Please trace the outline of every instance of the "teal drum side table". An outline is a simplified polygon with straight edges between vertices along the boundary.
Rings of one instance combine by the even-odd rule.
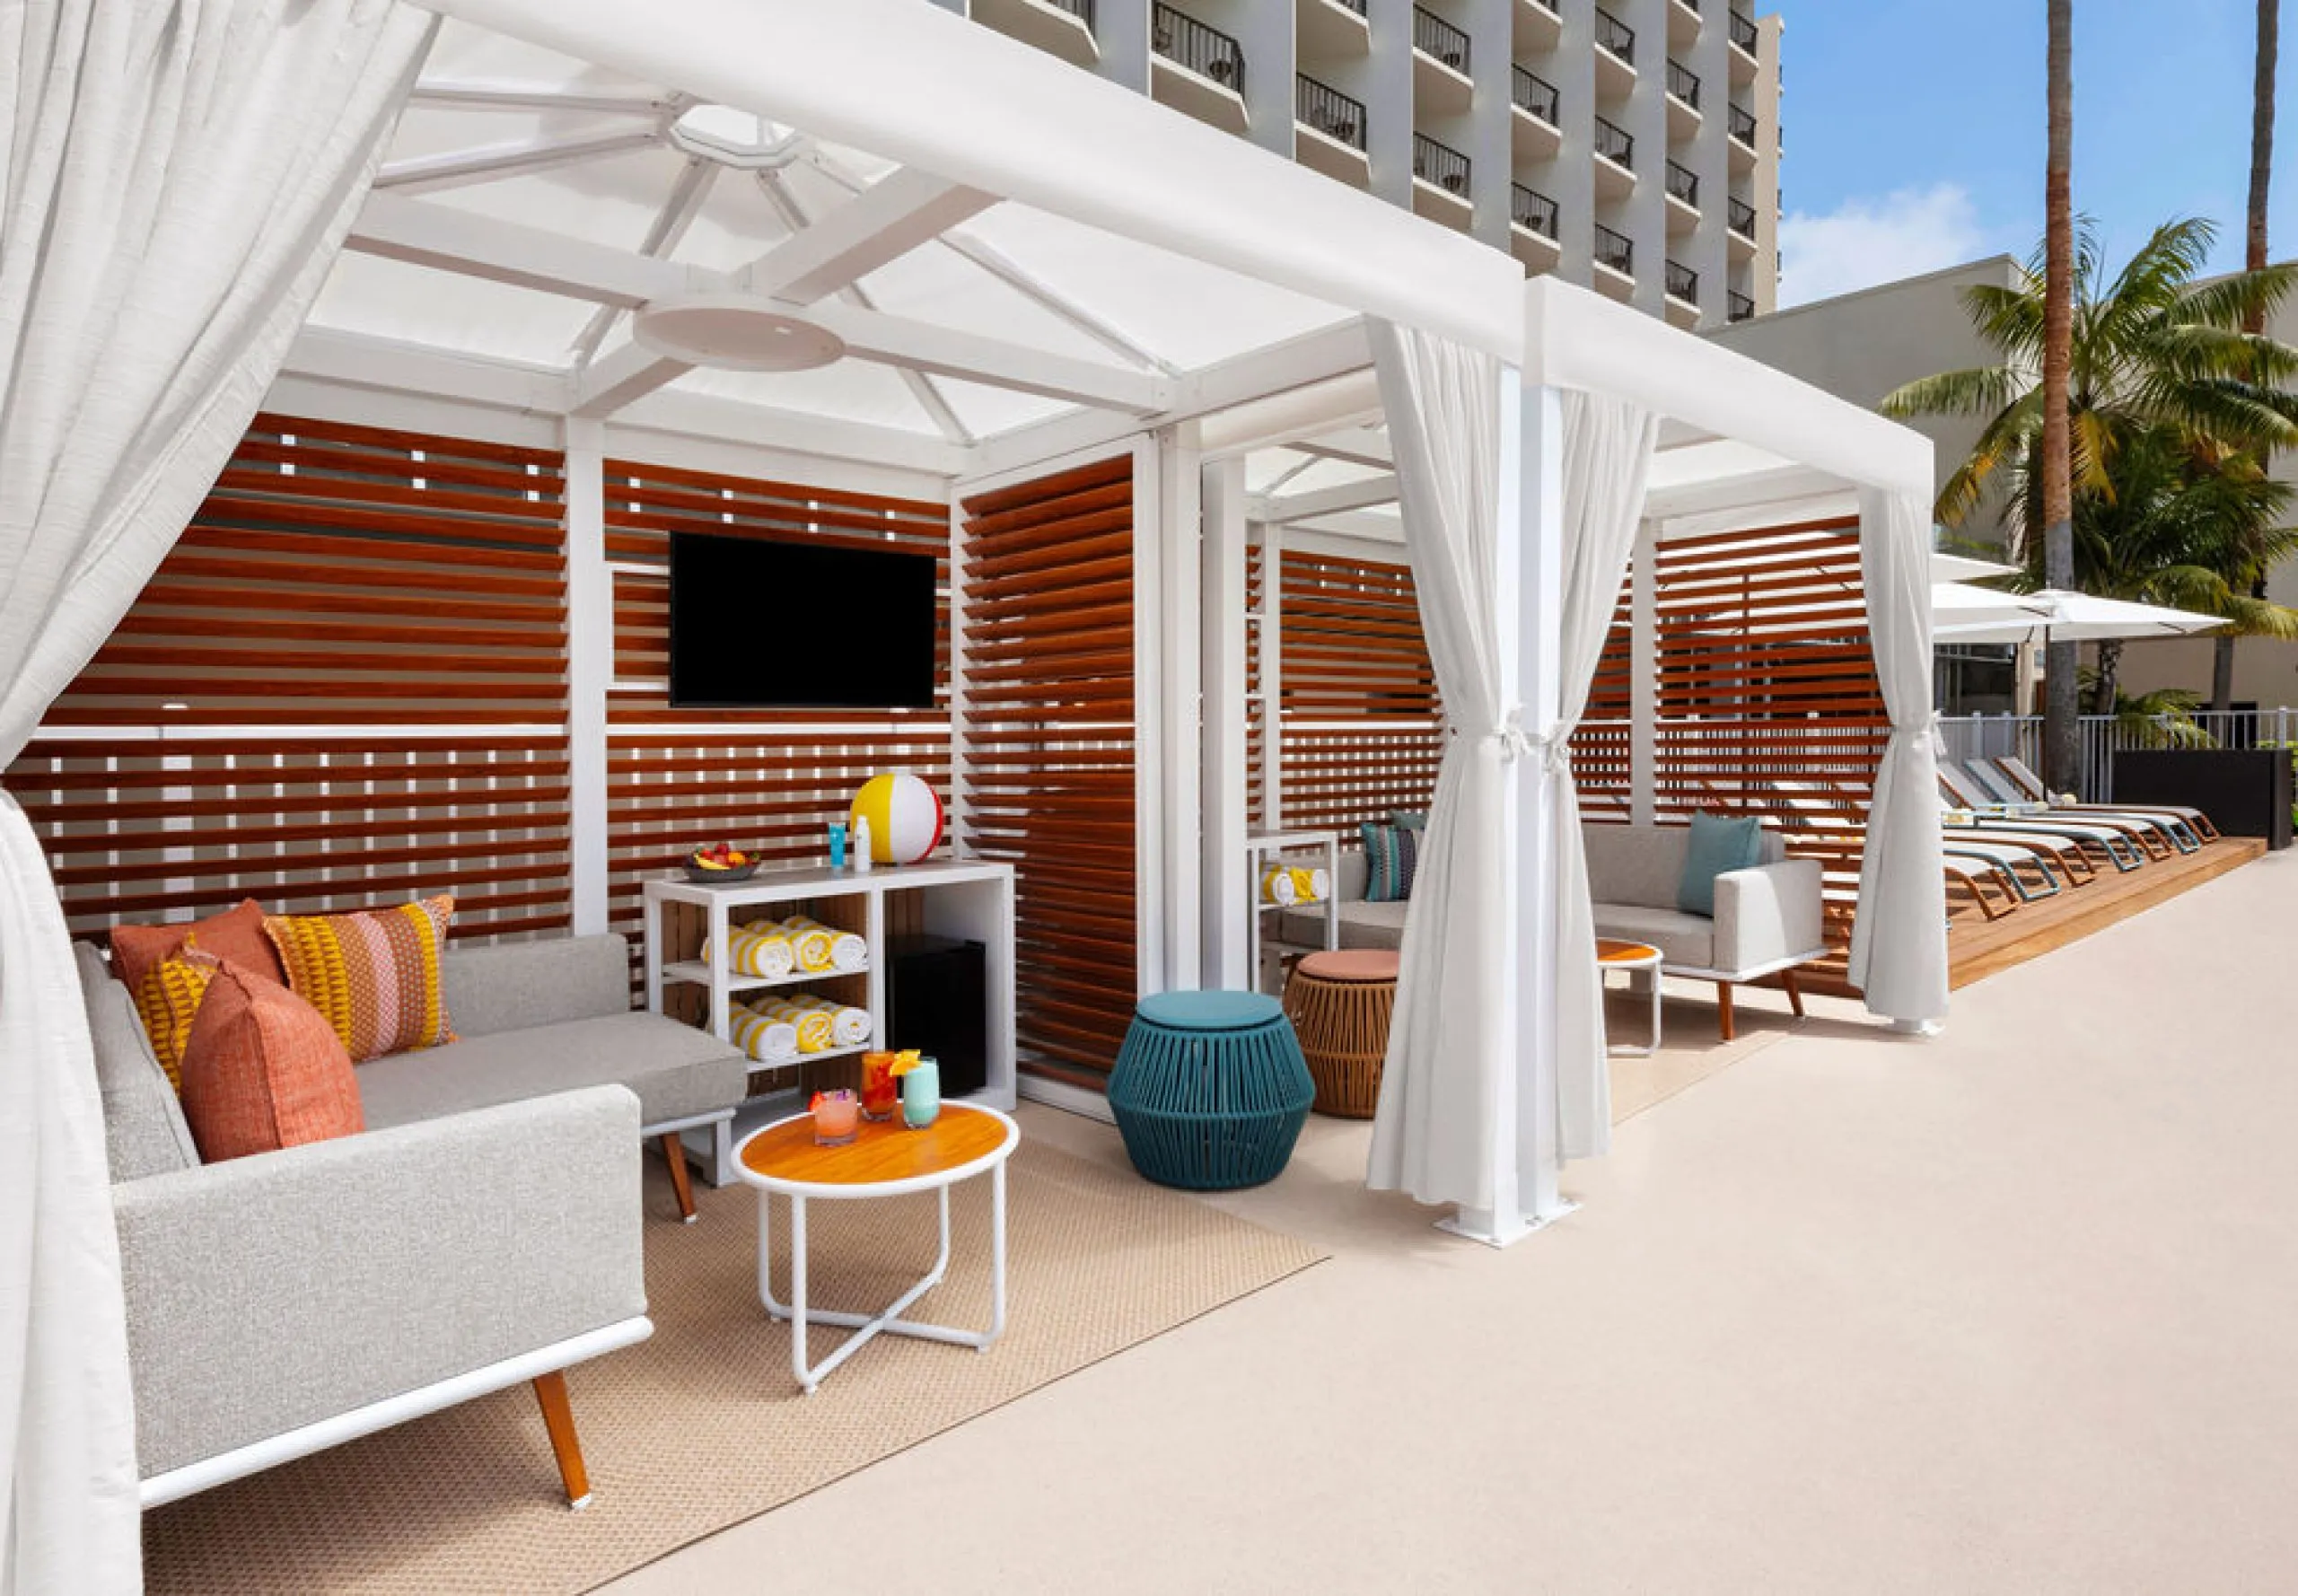
[[[1195,1190],[1232,1189],[1266,1183],[1285,1169],[1314,1098],[1314,1085],[1293,1029],[1276,998],[1249,992],[1193,991],[1159,994],[1141,999],[1109,1083],[1108,1100],[1136,1171],[1159,1184]]]

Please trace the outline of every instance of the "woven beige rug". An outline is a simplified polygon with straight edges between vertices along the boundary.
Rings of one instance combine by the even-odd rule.
[[[532,1391],[522,1385],[153,1511],[144,1521],[148,1590],[155,1596],[406,1592],[409,1594],[581,1592],[732,1523],[751,1517],[1302,1269],[1324,1253],[1134,1177],[1025,1140],[1009,1166],[1009,1329],[987,1353],[883,1336],[803,1398],[790,1375],[788,1326],[768,1323],[756,1296],[756,1197],[748,1188],[699,1192],[699,1223],[678,1225],[661,1167],[650,1160],[646,1247],[653,1338],[570,1371],[567,1379],[595,1497],[588,1510],[567,1512]],[[819,1306],[874,1310],[925,1271],[935,1250],[932,1196],[810,1206],[813,1290]],[[910,1313],[966,1327],[987,1323],[988,1190],[983,1180],[956,1189],[951,1275]],[[844,1333],[817,1327],[809,1351],[819,1360]],[[786,1239],[786,1210],[777,1204],[776,1246]]]

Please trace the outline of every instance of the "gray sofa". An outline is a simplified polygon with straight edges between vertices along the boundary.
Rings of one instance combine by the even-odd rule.
[[[1776,975],[1799,1016],[1803,1011],[1794,969],[1825,955],[1820,865],[1813,860],[1790,860],[1776,832],[1765,832],[1762,865],[1716,877],[1715,916],[1700,916],[1677,908],[1677,892],[1688,845],[1688,828],[1676,825],[1587,824],[1583,829],[1598,935],[1645,943],[1660,949],[1664,974],[1716,982],[1722,1039],[1734,1039],[1732,989],[1736,984]],[[1399,948],[1409,902],[1365,902],[1366,864],[1361,848],[1343,851],[1337,890],[1339,939],[1344,947]],[[1300,945],[1322,945],[1323,909],[1289,909],[1281,917],[1283,941]]]
[[[102,1094],[135,1390],[142,1502],[154,1505],[521,1381],[533,1381],[570,1501],[580,1506],[589,1493],[561,1372],[572,1364],[646,1337],[639,1162],[642,1131],[729,1115],[746,1082],[746,1063],[702,1032],[630,1010],[622,939],[604,937],[449,951],[443,972],[456,1044],[357,1066],[368,1130],[355,1136],[202,1166],[180,1107],[126,994],[92,946],[77,950]]]

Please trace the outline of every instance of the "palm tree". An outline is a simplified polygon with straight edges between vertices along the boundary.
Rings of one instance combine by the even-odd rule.
[[[2255,598],[2245,583],[2230,581],[2226,572],[2254,554],[2273,563],[2298,552],[2298,529],[2286,524],[2294,489],[2266,474],[2252,456],[2200,447],[2180,429],[2160,425],[2127,439],[2114,454],[2109,487],[2084,487],[2074,494],[2071,523],[2072,586],[2083,592],[2221,616],[2240,635],[2298,640],[2298,611]],[[2115,714],[2122,643],[2110,640],[2098,644],[2098,667],[2092,678],[2092,715]],[[2026,519],[2039,495],[2034,471],[2022,469],[2013,478],[2011,503],[2013,515]],[[2041,561],[2030,548],[2024,587],[2066,584],[2045,583]]]
[[[2042,355],[2041,494],[2042,549],[2047,580],[2072,584],[2072,447],[2069,402],[2074,285],[2071,187],[2072,90],[2071,65],[2072,0],[2048,0],[2048,123],[2046,193],[2045,299]],[[2046,651],[2047,698],[2042,751],[2049,782],[2072,785],[2080,759],[2075,650],[2055,642]]]
[[[2276,108],[2276,79],[2278,59],[2278,0],[2258,0],[2254,74],[2252,131],[2246,241],[2246,269],[2255,273],[2268,263],[2268,219]],[[2212,706],[2222,713],[2232,707],[2236,636],[2230,633],[2215,640]],[[2247,576],[2253,597],[2264,600],[2267,566],[2248,572],[2229,574]],[[2265,332],[2265,315],[2255,310],[2245,320],[2245,330],[2254,335]]]

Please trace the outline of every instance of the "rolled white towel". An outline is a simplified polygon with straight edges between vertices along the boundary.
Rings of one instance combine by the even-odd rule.
[[[800,1050],[796,1028],[786,1022],[772,1019],[745,1004],[737,1002],[730,1006],[730,1029],[734,1044],[751,1058],[762,1062],[782,1062],[796,1057]]]
[[[1264,900],[1272,904],[1290,906],[1297,902],[1299,895],[1294,872],[1288,867],[1280,864],[1272,866],[1264,872],[1261,883]]]
[[[774,979],[785,978],[794,971],[794,955],[790,941],[777,926],[770,923],[754,926],[731,927],[727,939],[731,955],[730,969],[738,973]],[[715,949],[706,938],[701,951],[701,960],[706,966],[713,962]]]
[[[867,969],[867,943],[862,936],[831,927],[800,915],[781,922],[780,932],[790,939],[798,966],[809,971],[847,973]]]
[[[1320,867],[1311,869],[1309,873],[1311,882],[1311,896],[1313,900],[1320,902],[1330,897],[1332,889],[1330,873]]]
[[[845,1004],[810,993],[792,998],[792,1005],[829,1016],[831,1046],[838,1048],[861,1047],[871,1039],[872,1030],[869,1013],[865,1009]]]

